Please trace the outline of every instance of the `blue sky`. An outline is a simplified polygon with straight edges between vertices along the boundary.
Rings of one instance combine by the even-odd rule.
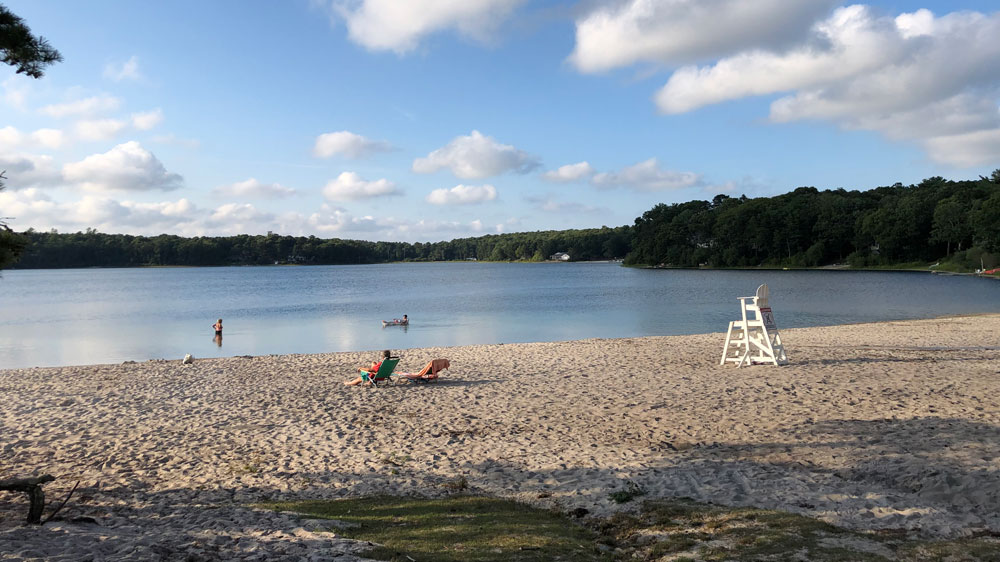
[[[7,169],[7,189],[0,193],[0,212],[15,229],[74,231],[92,228],[111,233],[203,235],[275,233],[375,240],[434,241],[493,233],[628,225],[653,205],[728,195],[768,196],[803,187],[861,189],[940,176],[966,180],[1000,167],[1000,16],[995,1],[887,1],[853,5],[827,0],[621,0],[603,1],[447,0],[328,0],[168,2],[2,0],[65,56],[37,81],[0,66],[0,169]]]

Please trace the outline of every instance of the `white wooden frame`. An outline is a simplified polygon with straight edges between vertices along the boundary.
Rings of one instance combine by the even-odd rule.
[[[769,292],[766,284],[759,287],[754,297],[737,297],[741,304],[741,320],[730,322],[727,333],[720,365],[724,365],[728,362],[736,363],[738,368],[746,364],[767,364],[780,365],[787,364],[788,360],[768,302]]]

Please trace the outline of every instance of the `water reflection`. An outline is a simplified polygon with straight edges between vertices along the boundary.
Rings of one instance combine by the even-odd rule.
[[[223,337],[221,333],[217,333],[213,338],[213,342],[218,346],[216,347],[222,347]]]
[[[1000,283],[988,279],[881,272],[636,270],[611,264],[414,264],[363,266],[263,267],[150,269],[8,270],[0,281],[0,368],[106,363],[157,358],[178,359],[198,349],[217,356],[314,353],[577,339],[722,332],[738,312],[738,296],[751,294],[760,283],[768,283],[780,328],[927,317],[936,315],[1000,312]],[[204,340],[205,309],[231,320],[230,341],[223,352],[220,333],[209,353]],[[419,320],[413,325],[382,325],[382,319],[393,317],[403,306]]]

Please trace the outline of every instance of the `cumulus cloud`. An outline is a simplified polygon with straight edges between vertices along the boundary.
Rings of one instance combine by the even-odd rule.
[[[245,203],[230,203],[217,207],[206,220],[206,227],[215,232],[241,233],[250,232],[257,232],[261,230],[261,225],[271,224],[276,218],[274,214],[260,210],[251,204]]]
[[[449,29],[454,29],[467,36],[478,39],[484,39],[525,0],[409,0],[403,3],[396,0],[332,0],[330,5],[335,13],[346,22],[350,39],[371,50],[390,50],[401,54],[416,48],[422,38],[432,33]]]
[[[661,169],[656,158],[651,158],[645,161],[624,168],[619,172],[601,173],[597,174],[592,178],[592,182],[596,187],[605,189],[624,188],[647,192],[673,190],[702,185],[703,181],[700,175],[690,172],[679,172]]]
[[[588,162],[584,161],[574,164],[564,165],[555,170],[551,170],[542,174],[542,178],[548,181],[559,183],[565,183],[579,180],[593,175],[595,171]]]
[[[527,173],[541,165],[537,158],[513,146],[501,144],[491,137],[482,135],[479,131],[473,130],[470,135],[457,137],[447,145],[430,153],[427,157],[414,159],[412,171],[419,173],[432,173],[444,168],[449,168],[455,176],[464,179],[480,179],[512,171],[518,173]]]
[[[837,0],[756,0],[749,2],[742,0],[628,0],[598,7],[576,21],[576,47],[568,60],[581,72],[599,72],[640,62],[652,62],[673,66],[713,59],[740,50],[778,47],[800,38],[813,22],[836,4]]]
[[[343,172],[335,179],[329,181],[323,189],[323,196],[330,201],[344,201],[368,199],[377,197],[401,195],[401,192],[394,183],[384,178],[373,181],[364,180],[356,172]]]
[[[0,171],[6,171],[6,188],[14,190],[38,187],[54,187],[62,184],[62,176],[52,157],[45,155],[23,154],[12,153],[10,154],[0,154]]]
[[[755,51],[738,54],[722,60],[710,67],[701,68],[690,66],[679,69],[656,95],[657,105],[664,113],[682,113],[706,105],[744,97],[837,83],[849,78],[881,68],[900,58],[906,51],[902,38],[894,32],[895,27],[891,20],[879,20],[871,17],[870,10],[863,6],[855,5],[837,10],[831,17],[815,26],[816,41],[782,53]]]
[[[23,133],[13,126],[7,126],[0,129],[0,150],[8,152],[26,148],[35,148],[39,147],[53,149],[61,147],[64,142],[64,135],[62,131],[55,129],[51,129],[45,128],[36,130],[29,134]]]
[[[186,199],[148,203],[121,201],[102,195],[86,195],[75,201],[58,201],[39,189],[31,188],[17,191],[7,190],[0,192],[0,209],[14,220],[14,227],[21,231],[30,227],[40,230],[80,231],[86,228],[95,228],[102,232],[126,232],[134,234],[151,235],[169,232],[185,236],[220,236],[246,233],[259,234],[269,231],[295,235],[333,235],[343,238],[392,240],[445,240],[460,235],[470,235],[490,231],[502,232],[505,226],[516,225],[516,220],[490,226],[480,220],[460,221],[419,220],[410,221],[392,217],[354,216],[345,209],[325,204],[316,212],[306,215],[295,212],[275,214],[245,203],[229,203],[213,208],[201,208]]]
[[[250,178],[244,181],[218,187],[213,190],[213,194],[220,196],[263,198],[282,198],[291,196],[296,194],[296,190],[276,183],[268,184],[263,183],[254,178]]]
[[[490,185],[474,186],[458,185],[450,189],[444,188],[433,190],[426,198],[428,202],[437,205],[463,205],[476,204],[488,201],[494,201],[497,197],[497,191],[494,186]]]
[[[137,56],[132,56],[126,61],[120,64],[110,63],[105,66],[103,76],[117,82],[125,80],[136,80],[140,78],[139,63]]]
[[[64,134],[62,130],[47,128],[42,128],[31,133],[30,138],[33,143],[46,148],[55,149],[61,147],[64,143]]]
[[[315,142],[313,152],[316,157],[323,158],[328,158],[336,154],[340,154],[350,158],[360,158],[378,152],[391,150],[391,145],[384,141],[375,141],[349,131],[337,131],[339,132],[326,133],[318,136]]]
[[[133,113],[131,117],[132,126],[136,129],[141,130],[148,130],[153,128],[162,122],[164,117],[161,108],[157,108],[153,110],[145,112]]]
[[[957,166],[970,167],[989,164],[996,164],[1000,158],[1000,127],[988,130],[982,130],[959,134],[933,137],[925,140],[925,146],[932,158],[939,162]]]
[[[117,109],[121,103],[121,99],[106,95],[99,95],[60,104],[54,104],[45,106],[40,109],[41,113],[57,118],[72,116],[89,116]]]
[[[8,150],[21,146],[24,142],[24,135],[16,128],[12,126],[7,126],[0,129],[0,148]]]
[[[313,230],[323,233],[338,233],[342,235],[346,233],[359,233],[372,232],[383,228],[387,224],[370,216],[354,217],[347,210],[338,207],[334,207],[324,204],[319,212],[311,214],[307,219],[307,223]]]
[[[116,200],[101,196],[87,195],[76,201],[58,202],[39,189],[32,188],[14,192],[0,191],[0,206],[11,216],[16,219],[16,228],[21,229],[34,228],[40,230],[57,229],[63,231],[78,231],[87,228],[95,228],[103,232],[126,232],[140,234],[158,234],[166,231],[195,233],[188,230],[192,225],[203,223],[206,214],[185,198],[171,202],[141,203]]]
[[[407,237],[420,236],[426,238],[438,238],[443,239],[445,235],[466,234],[475,234],[483,232],[486,228],[480,219],[466,222],[456,221],[445,221],[422,219],[412,223],[404,223],[396,225],[394,229],[396,237]]]
[[[998,161],[1000,154],[992,140],[1000,131],[1000,115],[997,104],[1000,93],[1000,43],[993,38],[1000,36],[1000,13],[957,12],[938,17],[926,9],[883,18],[865,6],[857,5],[836,9],[831,16],[811,26],[810,39],[786,50],[754,50],[736,53],[705,67],[687,66],[675,72],[654,99],[663,113],[681,113],[714,103],[756,95],[784,94],[770,105],[770,120],[777,123],[805,120],[826,120],[846,129],[877,131],[892,140],[916,143],[936,162],[960,166],[976,166]]]
[[[116,146],[106,153],[92,155],[78,162],[66,164],[63,168],[63,174],[66,180],[77,183],[85,189],[95,191],[113,190],[126,191],[150,191],[157,190],[168,191],[180,187],[183,179],[177,174],[168,172],[160,161],[150,152],[146,150],[135,140]]]
[[[112,138],[124,131],[127,125],[124,121],[113,119],[98,119],[96,120],[82,120],[77,122],[74,127],[75,133],[79,138],[92,141],[105,140]]]

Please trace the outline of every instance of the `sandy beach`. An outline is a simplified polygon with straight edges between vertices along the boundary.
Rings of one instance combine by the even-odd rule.
[[[789,366],[718,366],[725,334],[476,346],[402,350],[399,370],[416,371],[432,358],[450,358],[451,366],[437,383],[367,388],[342,386],[358,367],[377,359],[378,351],[157,362],[0,371],[0,479],[52,473],[58,480],[45,486],[50,511],[79,480],[79,487],[57,519],[41,527],[23,525],[28,503],[23,494],[0,493],[0,559],[126,559],[145,560],[192,556],[208,559],[351,559],[359,546],[296,516],[252,509],[255,501],[346,497],[379,493],[441,495],[463,477],[470,492],[506,497],[566,511],[583,507],[596,517],[635,507],[613,503],[607,496],[632,482],[652,497],[686,497],[723,504],[785,509],[854,529],[904,529],[923,536],[954,537],[1000,527],[1000,314],[781,331],[790,362]]]

